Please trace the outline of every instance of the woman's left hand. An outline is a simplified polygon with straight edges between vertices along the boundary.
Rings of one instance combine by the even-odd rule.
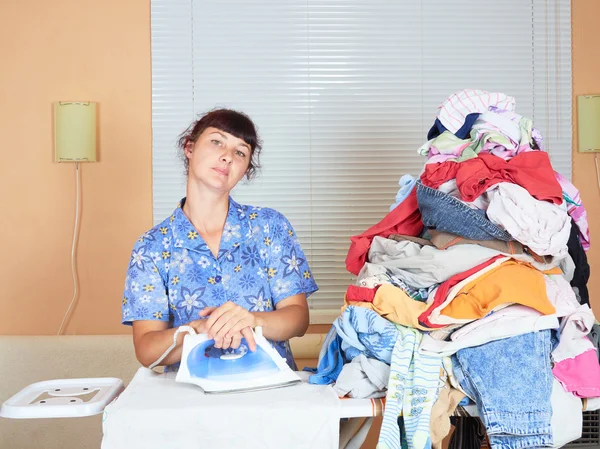
[[[217,308],[213,307],[205,308],[200,312],[199,316],[210,316],[207,320],[205,329],[210,338],[214,339],[216,344],[225,348],[229,347],[233,347],[232,343],[235,337],[241,333],[246,339],[252,351],[256,350],[256,345],[251,331],[256,325],[256,317],[246,309],[234,303],[229,301]]]

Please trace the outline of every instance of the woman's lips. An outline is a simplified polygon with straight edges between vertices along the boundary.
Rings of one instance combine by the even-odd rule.
[[[229,172],[228,171],[220,168],[213,168],[216,172],[224,176],[227,176]]]

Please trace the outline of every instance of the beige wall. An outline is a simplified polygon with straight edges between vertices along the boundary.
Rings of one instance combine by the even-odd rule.
[[[66,333],[101,334],[127,331],[120,324],[120,300],[129,253],[137,236],[151,225],[151,81],[149,0],[107,0],[100,2],[89,0],[15,1],[0,2],[0,144],[2,149],[0,167],[0,191],[2,195],[2,258],[0,273],[0,305],[4,318],[0,322],[0,334],[55,334],[72,297],[70,256],[74,217],[75,188],[74,165],[53,163],[51,102],[59,100],[90,100],[99,102],[99,162],[82,166],[83,210],[79,248],[80,300]]]
[[[14,0],[0,2],[0,145],[2,158],[0,164],[0,191],[2,195],[2,260],[0,272],[0,309],[6,319],[0,320],[0,334],[50,334],[56,332],[72,296],[70,253],[74,214],[74,165],[53,163],[51,102],[59,100],[92,100],[100,103],[100,162],[83,166],[83,215],[79,247],[80,300],[66,333],[101,334],[128,332],[120,323],[120,300],[128,256],[135,238],[151,225],[151,82],[149,0],[116,1],[60,0],[49,2]],[[573,0],[573,62],[574,94],[600,93],[600,30],[594,21],[600,14],[600,3],[596,0]],[[600,203],[592,155],[574,154],[574,179],[581,192],[590,217],[593,243],[589,256],[593,268],[600,266]],[[589,282],[595,308],[600,310],[600,280],[596,277]]]
[[[588,254],[589,261],[592,268],[592,274],[589,284],[591,303],[597,317],[600,318],[600,277],[596,274],[600,268],[600,191],[596,174],[594,155],[590,154],[581,154],[576,151],[577,147],[576,96],[584,94],[600,94],[600,28],[597,23],[597,19],[600,15],[600,2],[596,0],[572,0],[573,91],[574,97],[573,107],[574,115],[574,126],[573,179],[574,183],[580,190],[581,196],[587,210],[591,234],[592,246]]]

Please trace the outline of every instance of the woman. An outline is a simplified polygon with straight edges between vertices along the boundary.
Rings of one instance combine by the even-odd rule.
[[[210,112],[191,125],[179,140],[187,175],[186,196],[170,217],[141,236],[134,247],[127,275],[122,310],[122,322],[133,326],[134,344],[138,360],[145,366],[154,363],[172,343],[175,330],[182,325],[189,325],[199,333],[208,333],[217,348],[237,348],[244,336],[251,350],[256,350],[250,329],[262,325],[263,334],[295,370],[295,365],[287,341],[306,332],[309,320],[307,297],[317,289],[306,259],[291,225],[283,215],[271,209],[239,205],[230,196],[230,192],[244,176],[251,178],[256,169],[261,148],[254,124],[247,116],[235,111],[222,109]],[[165,366],[180,362],[183,338],[182,334],[174,350],[162,361]]]

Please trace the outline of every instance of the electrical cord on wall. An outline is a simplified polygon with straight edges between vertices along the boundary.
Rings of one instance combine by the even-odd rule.
[[[79,168],[78,162],[75,162],[76,186],[76,206],[75,221],[71,253],[71,267],[74,290],[73,298],[63,318],[57,335],[61,335],[64,329],[63,329],[70,312],[76,301],[78,294],[78,279],[76,267],[76,247],[79,230],[80,212],[79,204],[80,202],[80,191]]]

